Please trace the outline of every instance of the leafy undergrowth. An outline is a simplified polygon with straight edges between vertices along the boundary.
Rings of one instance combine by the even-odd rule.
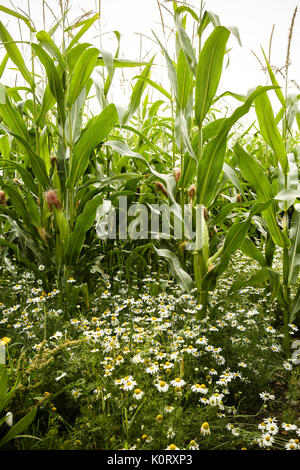
[[[300,399],[298,360],[284,356],[282,345],[283,335],[277,325],[279,312],[266,287],[244,287],[233,293],[230,289],[234,280],[246,279],[257,267],[239,253],[232,260],[230,273],[220,279],[216,291],[211,295],[209,312],[204,317],[193,293],[184,295],[169,278],[146,277],[139,283],[127,285],[121,271],[113,278],[101,278],[95,291],[89,298],[79,295],[71,315],[65,312],[65,300],[58,288],[44,293],[40,280],[29,273],[16,271],[2,272],[0,335],[6,345],[6,361],[11,385],[18,378],[18,386],[5,412],[11,412],[15,422],[35,407],[39,408],[36,417],[26,434],[32,436],[12,440],[3,447],[7,449],[178,449],[298,449],[300,433],[299,409]],[[290,325],[291,340],[297,339],[297,325]],[[69,290],[76,289],[76,279],[68,279]],[[0,438],[9,430],[5,422],[0,429]]]

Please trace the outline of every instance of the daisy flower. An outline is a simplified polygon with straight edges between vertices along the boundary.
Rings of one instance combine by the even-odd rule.
[[[285,448],[287,450],[298,450],[300,449],[299,440],[297,439],[290,439],[288,443],[286,443]]]
[[[262,434],[261,438],[259,439],[258,443],[260,447],[265,447],[272,446],[272,445],[274,441],[274,437],[269,433],[264,433],[266,434]]]
[[[195,440],[191,440],[189,444],[188,445],[188,449],[191,450],[199,450],[199,446],[197,442]]]
[[[211,434],[210,427],[208,422],[203,422],[201,426],[200,433],[204,435],[208,435]]]
[[[275,396],[267,392],[263,392],[259,394],[260,398],[265,401],[275,400]]]
[[[194,393],[195,392],[203,394],[207,394],[208,393],[208,389],[205,384],[203,384],[199,385],[198,383],[193,385],[192,384],[191,389]]]
[[[170,382],[172,386],[173,385],[175,387],[181,387],[185,385],[185,381],[183,379],[177,378],[175,379]]]
[[[138,400],[139,400],[143,397],[144,393],[143,391],[142,391],[138,388],[134,390],[134,392],[133,397]]]
[[[297,430],[297,426],[292,424],[286,423],[282,423],[282,428],[286,431],[293,431]]]
[[[155,384],[155,386],[159,392],[164,392],[164,393],[168,391],[169,387],[169,385],[164,381],[160,381],[159,383]]]
[[[175,444],[171,444],[165,449],[168,450],[180,450]]]

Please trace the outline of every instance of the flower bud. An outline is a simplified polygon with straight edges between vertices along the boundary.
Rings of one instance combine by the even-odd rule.
[[[11,427],[13,426],[13,414],[11,412],[7,412],[6,414],[5,421],[8,426]]]

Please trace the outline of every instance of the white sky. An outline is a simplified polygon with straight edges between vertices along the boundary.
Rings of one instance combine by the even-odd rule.
[[[266,76],[261,70],[261,66],[250,51],[252,50],[262,59],[260,45],[268,53],[270,34],[275,23],[272,46],[271,65],[280,68],[284,66],[285,62],[289,29],[294,9],[298,4],[298,0],[206,0],[205,9],[216,13],[224,26],[237,26],[241,35],[242,48],[233,36],[229,39],[230,53],[230,62],[228,68],[224,70],[218,92],[229,90],[239,93],[245,93],[251,88],[266,84]],[[121,45],[121,56],[132,59],[149,58],[160,49],[155,43],[152,29],[163,42],[163,36],[157,0],[100,0],[101,10],[101,37],[103,48],[114,52],[117,44],[112,31],[117,30],[122,34]],[[28,12],[28,5],[37,30],[44,29],[43,18],[43,0],[0,0],[1,5],[22,10]],[[300,57],[298,53],[300,42],[300,7],[296,19],[291,50],[291,64],[289,74],[290,80],[296,80],[300,85]],[[99,0],[71,0],[70,22],[85,12],[98,10]],[[169,85],[164,60],[157,54],[152,78],[169,89]],[[128,100],[128,82],[121,88],[117,77],[111,97],[124,106]],[[2,21],[16,40],[20,37],[19,27],[16,20],[1,12],[0,16]],[[100,27],[98,23],[84,40],[99,46],[100,42],[99,35]],[[59,16],[58,0],[45,0],[55,14]],[[162,7],[165,25],[173,27],[171,15]],[[46,6],[46,29],[52,25],[53,17]],[[139,68],[125,72],[125,77],[129,78],[139,73]],[[6,85],[13,78],[8,71],[1,79]],[[197,8],[200,6],[200,0],[188,0],[185,2]],[[172,54],[175,39],[171,37],[168,43],[168,47]],[[164,5],[172,11],[172,2],[160,1]],[[27,30],[22,28],[23,34],[23,39],[28,39]],[[0,58],[5,54],[3,48],[0,52]],[[294,88],[290,88],[291,92],[298,91]],[[279,82],[281,75],[277,75]]]

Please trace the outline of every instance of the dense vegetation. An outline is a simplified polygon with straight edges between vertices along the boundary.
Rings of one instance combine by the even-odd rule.
[[[69,25],[67,3],[60,2],[61,15],[49,31],[37,31],[29,15],[0,6],[1,13],[15,17],[28,28],[31,66],[27,65],[8,29],[0,21],[0,39],[6,53],[0,65],[0,281],[0,448],[5,449],[300,449],[299,382],[300,245],[299,124],[298,95],[288,95],[289,52],[297,9],[293,14],[283,83],[279,83],[268,56],[261,50],[269,85],[256,87],[245,96],[229,92],[217,94],[224,61],[230,54],[227,43],[233,34],[239,42],[237,29],[223,26],[218,16],[202,8],[200,13],[188,6],[173,1],[175,57],[155,34],[157,53],[147,63],[119,57],[120,34],[115,32],[118,48],[114,54],[85,41],[85,35],[99,19],[99,14],[90,14]],[[110,91],[117,68],[142,70],[134,79],[126,110],[110,101]],[[151,70],[159,53],[163,54],[170,83],[169,90],[151,79]],[[24,82],[23,86],[5,86],[4,77],[9,64],[13,64]],[[242,131],[235,126],[251,111],[256,113],[255,123]],[[222,108],[224,95],[234,102],[234,112]],[[156,226],[152,221],[162,208],[166,211]],[[94,94],[98,99],[95,112],[89,105]],[[62,41],[55,40],[58,32],[62,33]]]

